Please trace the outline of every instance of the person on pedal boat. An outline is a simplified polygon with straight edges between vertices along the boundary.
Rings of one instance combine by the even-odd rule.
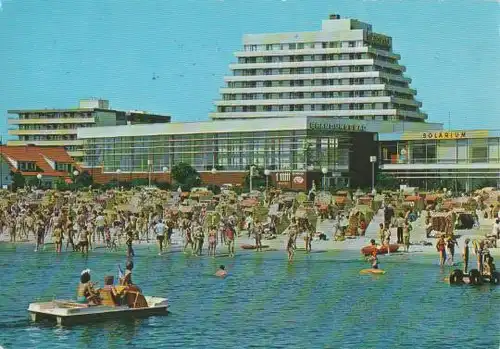
[[[91,280],[90,269],[86,269],[81,272],[80,281],[77,291],[77,302],[79,303],[93,305],[99,305],[101,301],[99,294],[94,287],[94,283],[89,280]]]

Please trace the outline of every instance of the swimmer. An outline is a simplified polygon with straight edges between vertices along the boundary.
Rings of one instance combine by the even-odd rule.
[[[215,276],[224,278],[225,277],[226,277],[228,273],[227,272],[224,265],[220,265],[219,268],[215,274]]]

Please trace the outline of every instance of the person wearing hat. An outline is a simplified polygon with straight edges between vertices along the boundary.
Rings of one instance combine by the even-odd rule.
[[[101,300],[98,292],[94,289],[94,285],[91,281],[90,269],[86,269],[81,272],[80,281],[77,291],[77,302],[83,304],[96,305],[100,304]]]

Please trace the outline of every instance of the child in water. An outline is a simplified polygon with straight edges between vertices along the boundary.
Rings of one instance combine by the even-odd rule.
[[[372,269],[379,269],[379,267],[377,255],[377,251],[373,251],[372,254],[372,255],[369,259],[369,260],[371,263]]]

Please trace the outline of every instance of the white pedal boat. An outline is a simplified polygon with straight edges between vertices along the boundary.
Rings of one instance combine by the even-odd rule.
[[[34,322],[45,319],[51,320],[62,326],[76,324],[113,319],[132,318],[136,318],[163,315],[168,315],[168,299],[164,298],[144,296],[148,306],[140,308],[131,308],[126,305],[120,306],[108,306],[104,305],[90,306],[86,304],[82,304],[69,300],[57,300],[46,302],[31,303],[28,308],[31,318]]]

